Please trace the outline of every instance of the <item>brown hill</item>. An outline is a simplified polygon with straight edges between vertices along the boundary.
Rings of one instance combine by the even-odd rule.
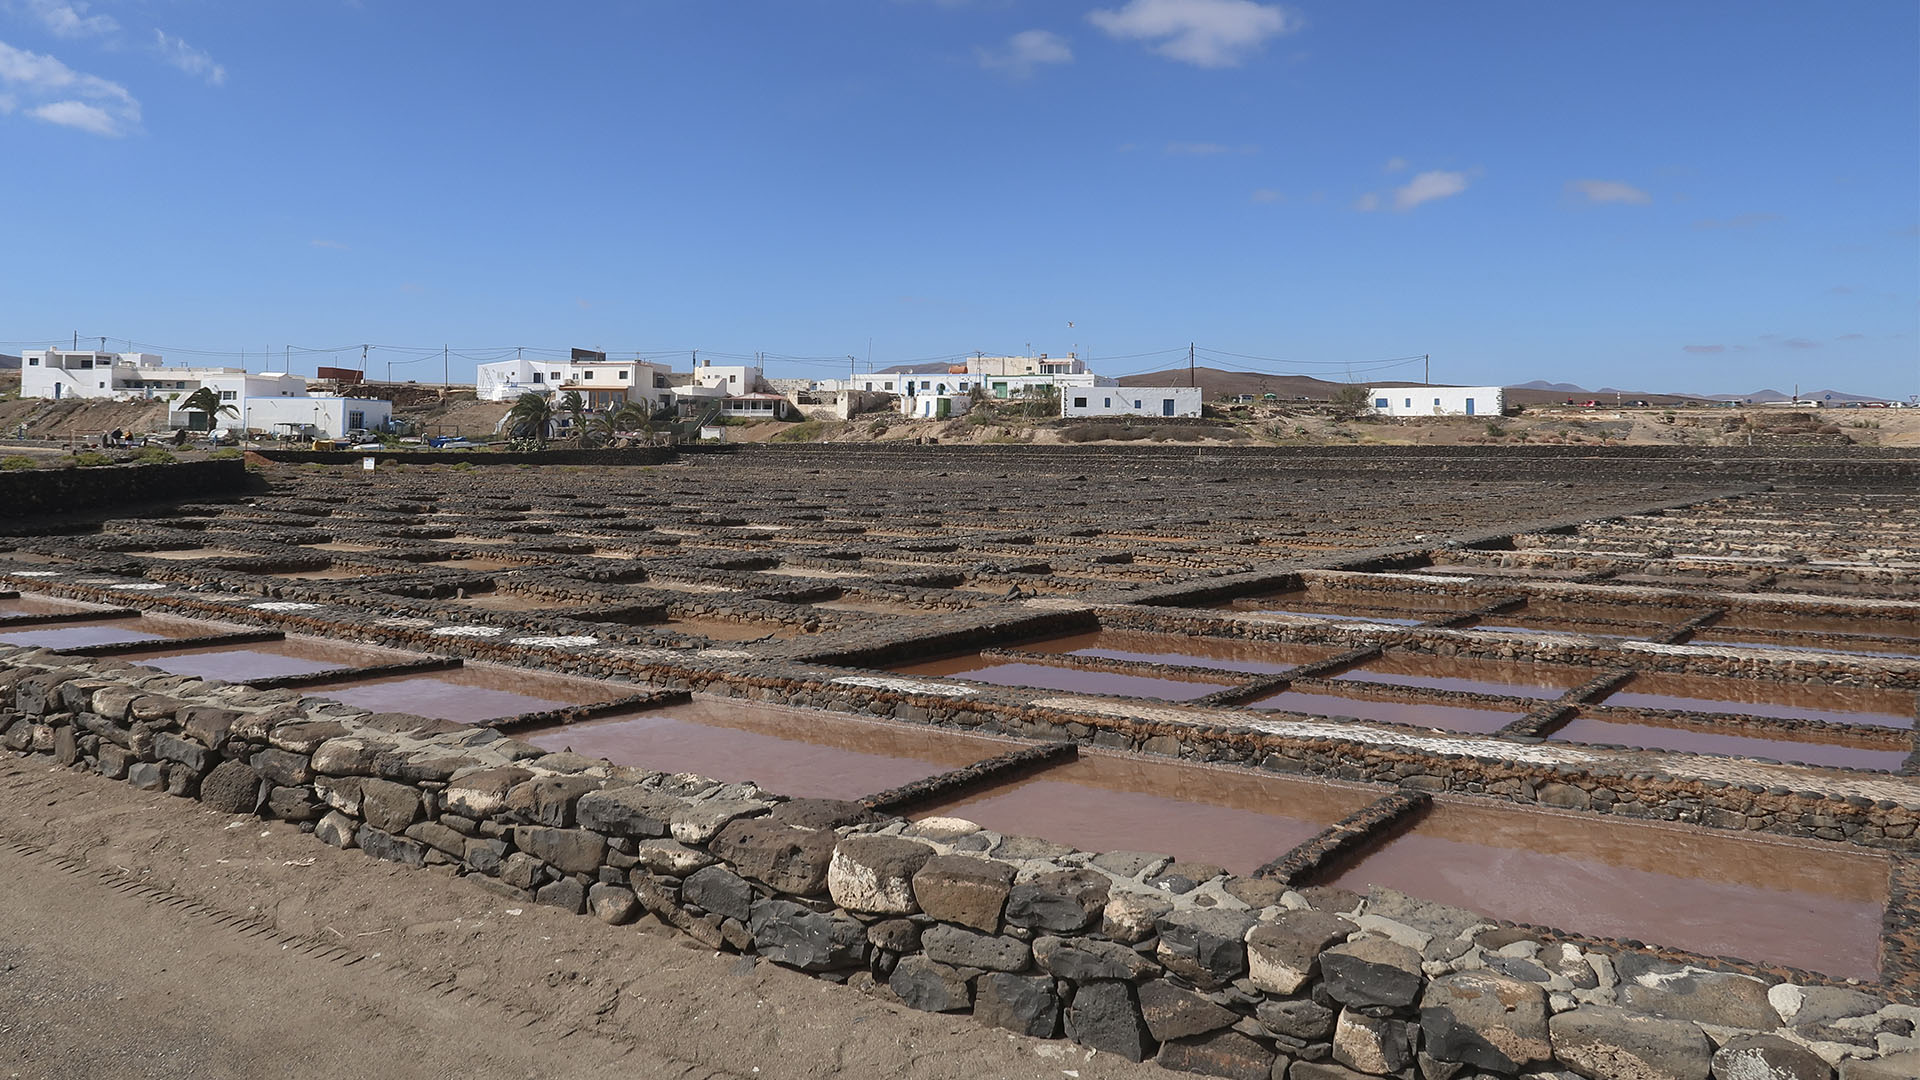
[[[1207,400],[1240,395],[1260,396],[1271,393],[1286,401],[1302,398],[1320,401],[1329,400],[1342,384],[1299,375],[1277,375],[1254,372],[1229,371],[1208,367],[1198,367],[1192,373]],[[1180,368],[1120,377],[1117,381],[1124,386],[1166,386],[1183,387],[1191,385],[1189,369]]]

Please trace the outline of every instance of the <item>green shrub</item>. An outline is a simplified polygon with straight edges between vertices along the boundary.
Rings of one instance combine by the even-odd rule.
[[[1497,438],[1507,435],[1506,429],[1497,422],[1490,422],[1485,425],[1485,432],[1487,436]]]
[[[162,464],[173,463],[177,461],[176,456],[164,448],[149,446],[140,450],[132,456],[131,461],[137,464]],[[233,455],[238,456],[239,452],[236,448]]]
[[[240,458],[244,457],[244,453],[240,448],[230,447],[216,450],[208,454],[206,458],[224,460]],[[173,460],[172,456],[168,453],[166,460]],[[158,448],[147,448],[150,451]],[[160,452],[164,454],[165,450]]]
[[[89,467],[115,464],[115,460],[110,456],[93,451],[84,451],[73,455],[72,464],[80,466]]]
[[[809,419],[794,424],[774,435],[770,441],[787,442],[807,442],[820,438],[824,432],[825,424],[819,419]]]
[[[11,455],[0,459],[0,470],[11,471],[28,470],[36,468],[37,464],[33,458],[23,455]]]

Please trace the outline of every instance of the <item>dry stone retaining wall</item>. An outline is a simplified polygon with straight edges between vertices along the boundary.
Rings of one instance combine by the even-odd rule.
[[[325,842],[410,866],[446,865],[487,890],[625,924],[645,910],[710,947],[748,953],[935,1012],[972,1012],[981,1023],[1213,1076],[1259,1080],[1460,1080],[1477,1076],[1716,1077],[1867,1080],[1920,1074],[1919,1008],[1818,980],[1779,982],[1671,962],[1646,953],[1589,948],[1385,890],[1296,889],[1146,852],[1089,853],[940,818],[912,823],[848,802],[784,798],[752,786],[653,772],[536,748],[497,732],[171,675],[132,665],[21,648],[0,650],[0,746],[237,814],[289,820]]]

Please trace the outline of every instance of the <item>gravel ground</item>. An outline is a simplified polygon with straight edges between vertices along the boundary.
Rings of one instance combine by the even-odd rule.
[[[636,1079],[735,1077],[1085,1078],[1166,1077],[1168,1073],[1067,1044],[1016,1037],[957,1017],[937,1016],[765,964],[694,947],[651,920],[621,928],[496,896],[441,873],[408,870],[324,845],[286,825],[219,816],[190,803],[9,755],[0,765],[0,1076],[31,1078],[328,1076],[439,1077],[618,1076]]]

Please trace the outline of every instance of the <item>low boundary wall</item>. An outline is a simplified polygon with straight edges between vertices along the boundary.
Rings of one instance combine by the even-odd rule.
[[[328,843],[408,866],[448,866],[481,888],[623,924],[645,910],[709,947],[745,952],[937,1012],[971,1012],[981,1023],[1218,1077],[1292,1080],[1537,1075],[1565,1068],[1588,1077],[1774,1076],[1866,1080],[1915,1075],[1919,1009],[1885,1001],[1892,987],[1854,988],[1800,972],[1761,978],[1511,925],[1377,888],[1366,897],[1334,889],[1304,889],[1138,852],[1089,853],[937,818],[911,823],[852,802],[784,798],[752,786],[646,771],[565,752],[548,753],[499,732],[161,673],[131,664],[0,648],[0,746],[201,803],[216,812],[284,819]],[[1920,882],[1906,863],[1894,864],[1895,905],[1908,903]]]

